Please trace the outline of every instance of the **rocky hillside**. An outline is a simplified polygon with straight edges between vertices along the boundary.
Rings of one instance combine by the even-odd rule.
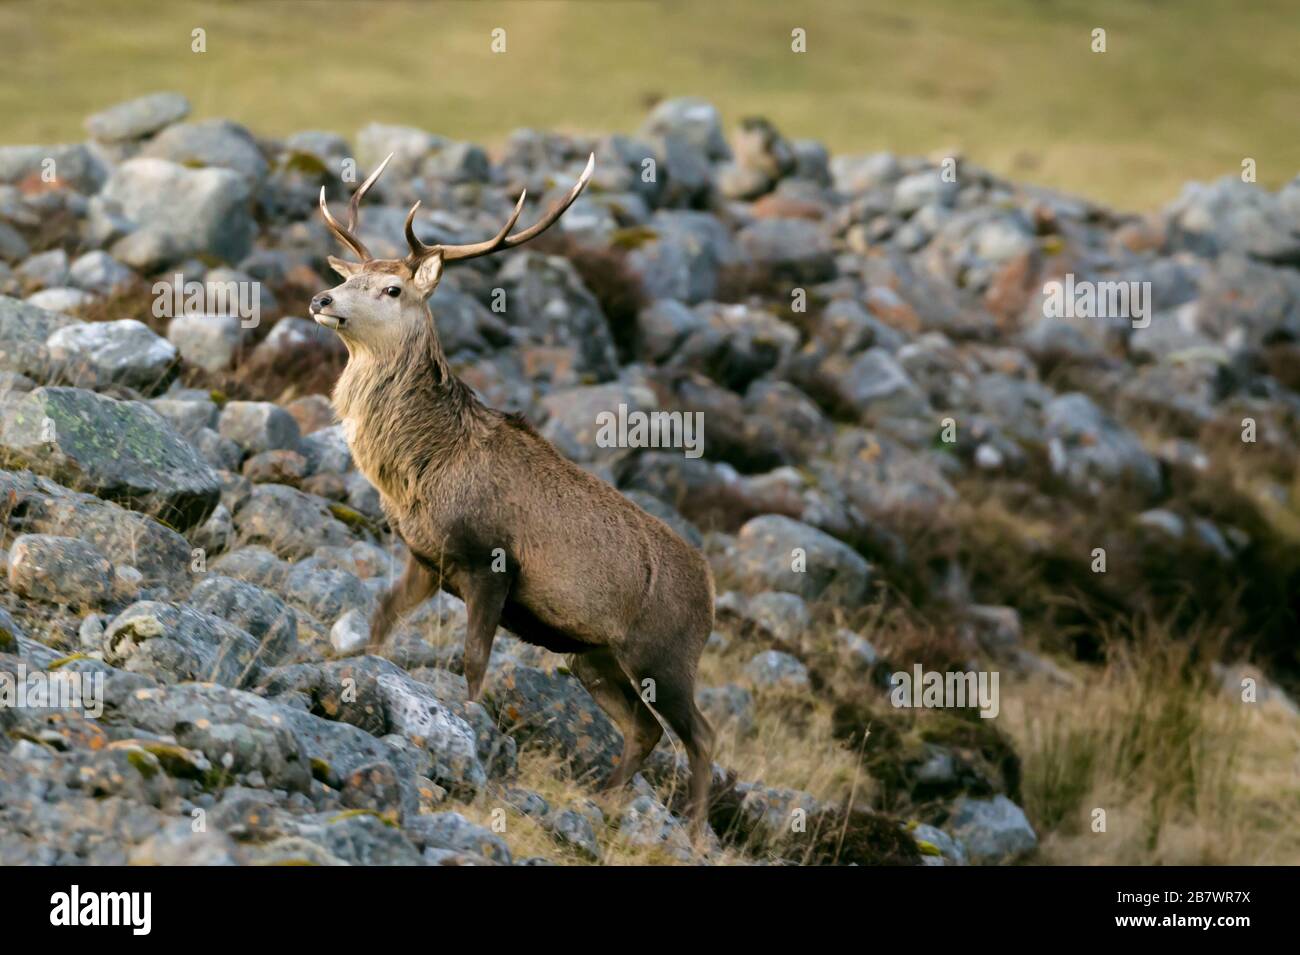
[[[1066,824],[1025,800],[1026,764],[1010,734],[974,707],[904,708],[891,701],[890,674],[915,668],[999,674],[1003,693],[1032,680],[1066,691],[1160,631],[1190,647],[1188,666],[1216,674],[1202,692],[1241,695],[1242,672],[1285,720],[1299,679],[1300,178],[1275,195],[1235,178],[1193,186],[1161,214],[1136,216],[996,178],[957,157],[838,156],[749,118],[728,137],[714,108],[694,99],[661,102],[635,134],[591,138],[518,130],[498,154],[414,128],[370,125],[349,139],[313,130],[273,142],[225,120],[189,121],[185,98],[161,93],[89,116],[85,143],[0,147],[0,676],[11,697],[0,709],[0,863],[458,863],[635,862],[986,864],[1033,859],[1044,829]],[[524,413],[555,445],[705,550],[718,577],[717,626],[702,664],[700,702],[719,732],[709,844],[692,847],[680,818],[682,753],[666,738],[631,792],[599,794],[621,738],[558,658],[499,634],[484,705],[467,703],[459,664],[465,607],[443,594],[407,618],[381,656],[364,654],[369,611],[404,559],[368,482],[356,471],[326,396],[346,357],[335,337],[304,318],[310,294],[335,284],[324,259],[336,250],[314,205],[322,185],[336,203],[388,152],[396,157],[362,211],[360,235],[378,256],[401,254],[404,212],[419,198],[424,241],[473,242],[496,231],[524,186],[530,222],[575,179],[591,150],[598,157],[594,183],[549,235],[524,249],[449,269],[431,305],[459,374],[493,406]],[[598,437],[601,414],[702,412],[703,449],[613,446]]]

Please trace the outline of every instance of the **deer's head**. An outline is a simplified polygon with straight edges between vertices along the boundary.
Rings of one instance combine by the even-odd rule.
[[[354,262],[330,256],[329,265],[344,279],[343,283],[313,297],[309,310],[317,323],[335,330],[351,348],[355,345],[372,352],[398,346],[413,323],[431,320],[426,304],[440,280],[444,263],[477,257],[523,244],[548,229],[579,196],[594,171],[594,154],[590,157],[581,176],[570,192],[533,226],[511,234],[525,203],[526,193],[522,193],[510,217],[495,236],[485,241],[466,245],[426,245],[416,237],[412,223],[421,203],[417,202],[406,216],[405,235],[411,253],[402,259],[376,259],[355,234],[360,203],[391,160],[391,153],[354,193],[350,200],[347,226],[341,225],[330,213],[322,187],[319,205],[329,229],[362,261]]]

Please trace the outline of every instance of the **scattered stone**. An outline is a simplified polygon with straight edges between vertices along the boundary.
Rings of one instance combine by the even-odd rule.
[[[444,812],[416,817],[408,828],[413,834],[416,845],[422,849],[433,848],[469,853],[497,863],[508,865],[512,863],[512,855],[505,840],[491,831],[468,820],[461,814],[454,812]]]
[[[361,651],[368,645],[370,638],[369,619],[360,609],[352,609],[347,611],[336,620],[330,631],[330,644],[338,656],[349,656]]]
[[[268,450],[253,455],[245,461],[242,470],[243,475],[254,483],[267,483],[294,486],[301,484],[307,473],[306,459],[296,451],[286,450]]]
[[[68,280],[71,285],[86,292],[102,296],[111,296],[126,291],[136,279],[133,271],[103,250],[92,250],[78,257],[69,267]]]
[[[697,703],[717,732],[730,730],[740,737],[748,736],[755,727],[755,712],[753,695],[748,689],[732,684],[719,687],[702,687],[697,692]]]
[[[239,318],[234,316],[202,315],[185,314],[173,318],[168,327],[167,337],[183,360],[210,372],[219,372],[231,367],[240,351],[244,338],[244,332]]]
[[[219,433],[224,437],[234,441],[250,454],[279,449],[296,449],[300,437],[296,421],[286,411],[269,402],[231,401],[222,409],[219,424]]]
[[[310,556],[318,547],[348,545],[354,540],[348,526],[336,517],[336,513],[347,515],[338,506],[286,486],[275,484],[256,484],[248,501],[234,511],[234,519],[238,541],[242,546],[253,545],[266,547],[284,559],[294,560]]]
[[[745,672],[754,685],[761,688],[778,688],[790,690],[805,690],[810,686],[807,668],[798,660],[789,654],[774,650],[767,650],[753,657],[745,667]]]
[[[143,139],[174,123],[181,121],[189,114],[190,104],[185,97],[177,93],[161,92],[120,103],[86,118],[85,128],[95,140],[105,143],[117,143]]]
[[[251,182],[256,183],[265,177],[268,168],[267,163],[251,134],[241,126],[226,120],[208,120],[170,126],[150,141],[140,155],[167,160],[188,167],[219,167],[232,170]]]
[[[678,859],[687,860],[693,856],[689,832],[685,824],[666,808],[644,778],[639,775],[633,779],[634,796],[624,809],[617,824],[619,838],[634,846],[662,849]]]
[[[796,594],[806,599],[836,599],[855,606],[866,598],[872,579],[872,569],[869,563],[851,548],[822,531],[789,518],[777,515],[767,515],[752,519],[741,528],[736,541],[738,571],[769,589]]]
[[[104,637],[104,661],[132,672],[148,675],[161,682],[192,680],[211,682],[233,687],[253,684],[262,666],[278,663],[273,650],[262,646],[247,632],[219,618],[182,604],[142,601],[127,608],[110,623]]]
[[[958,800],[948,825],[949,830],[964,848],[972,863],[979,865],[1015,862],[1030,854],[1037,848],[1038,840],[1023,811],[1004,795],[998,795],[990,799],[977,799],[964,797]]]
[[[8,584],[17,594],[48,602],[90,606],[104,603],[114,592],[114,569],[110,561],[89,544],[74,538],[45,535],[21,535],[14,541],[8,556]]]
[[[151,395],[163,389],[170,380],[177,355],[175,348],[134,318],[117,321],[69,325],[56,330],[47,341],[48,352],[59,379],[73,385],[98,390],[113,385],[122,385]]]
[[[255,228],[250,211],[250,188],[239,174],[224,168],[193,169],[160,158],[138,157],[124,162],[113,170],[100,195],[119,209],[122,216],[144,234],[169,244],[163,254],[152,256],[154,262],[178,261],[188,255],[209,254],[229,262],[237,262],[249,252]],[[114,252],[116,256],[131,265],[136,263]]]

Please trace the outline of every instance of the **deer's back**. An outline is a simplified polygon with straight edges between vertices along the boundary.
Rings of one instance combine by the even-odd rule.
[[[410,547],[431,562],[442,565],[452,583],[469,568],[498,567],[516,576],[509,598],[543,623],[586,643],[613,644],[650,623],[671,630],[701,630],[705,639],[712,625],[712,585],[706,560],[662,522],[635,505],[615,489],[570,462],[522,422],[501,416],[486,438],[421,484],[413,501],[393,515]]]

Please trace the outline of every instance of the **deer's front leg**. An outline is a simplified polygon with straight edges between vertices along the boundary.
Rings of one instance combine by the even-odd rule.
[[[479,700],[495,634],[500,622],[502,610],[512,582],[509,574],[489,571],[478,572],[464,581],[462,596],[467,606],[468,624],[464,650],[464,671],[468,688],[468,698],[472,703]]]
[[[397,620],[405,613],[435,593],[442,586],[439,575],[422,563],[413,555],[409,553],[402,577],[381,598],[371,619],[369,648],[373,650],[381,646]]]

